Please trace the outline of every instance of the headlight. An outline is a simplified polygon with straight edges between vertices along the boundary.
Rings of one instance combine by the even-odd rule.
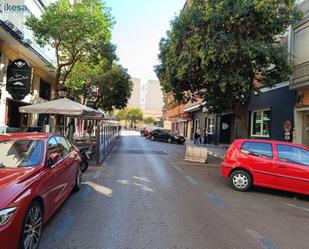
[[[10,208],[4,209],[0,211],[0,227],[1,227],[7,224],[13,216],[15,212],[16,208],[15,206],[14,208]]]

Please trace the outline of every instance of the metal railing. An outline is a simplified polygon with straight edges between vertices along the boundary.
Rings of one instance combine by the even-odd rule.
[[[119,127],[115,125],[111,124],[102,124],[97,126],[96,131],[96,163],[97,165],[101,165],[104,160],[112,150],[116,143],[119,138]]]

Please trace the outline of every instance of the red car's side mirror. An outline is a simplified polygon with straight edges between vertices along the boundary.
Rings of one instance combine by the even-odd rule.
[[[48,159],[47,166],[51,166],[57,163],[60,157],[58,153],[55,152],[50,154]]]

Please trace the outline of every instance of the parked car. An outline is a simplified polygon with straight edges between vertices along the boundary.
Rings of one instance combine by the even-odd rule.
[[[150,135],[151,131],[155,130],[156,129],[160,129],[160,127],[154,126],[148,126],[144,128],[142,135],[146,137],[148,137]]]
[[[185,138],[182,136],[180,136],[172,135],[169,130],[163,129],[156,129],[150,133],[150,139],[153,141],[157,140],[158,141],[162,141],[170,143],[174,143],[183,144],[185,143]]]
[[[0,242],[1,248],[10,249],[20,249],[37,248],[41,237],[43,224],[50,218],[66,199],[72,190],[78,191],[81,186],[80,156],[77,148],[72,143],[62,136],[44,133],[20,133],[20,134],[0,135]]]
[[[225,158],[221,166],[221,172],[224,177],[228,178],[232,187],[237,190],[242,191],[248,191],[252,185],[254,185],[295,192],[309,195],[309,148],[300,145],[284,142],[265,140],[235,140],[226,153]]]

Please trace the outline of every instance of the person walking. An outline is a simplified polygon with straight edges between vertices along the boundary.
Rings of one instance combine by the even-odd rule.
[[[199,142],[200,135],[198,130],[196,130],[194,134],[194,144],[198,144]]]
[[[201,129],[200,134],[200,144],[203,144],[201,145],[205,144],[205,142],[206,134],[205,129]]]

